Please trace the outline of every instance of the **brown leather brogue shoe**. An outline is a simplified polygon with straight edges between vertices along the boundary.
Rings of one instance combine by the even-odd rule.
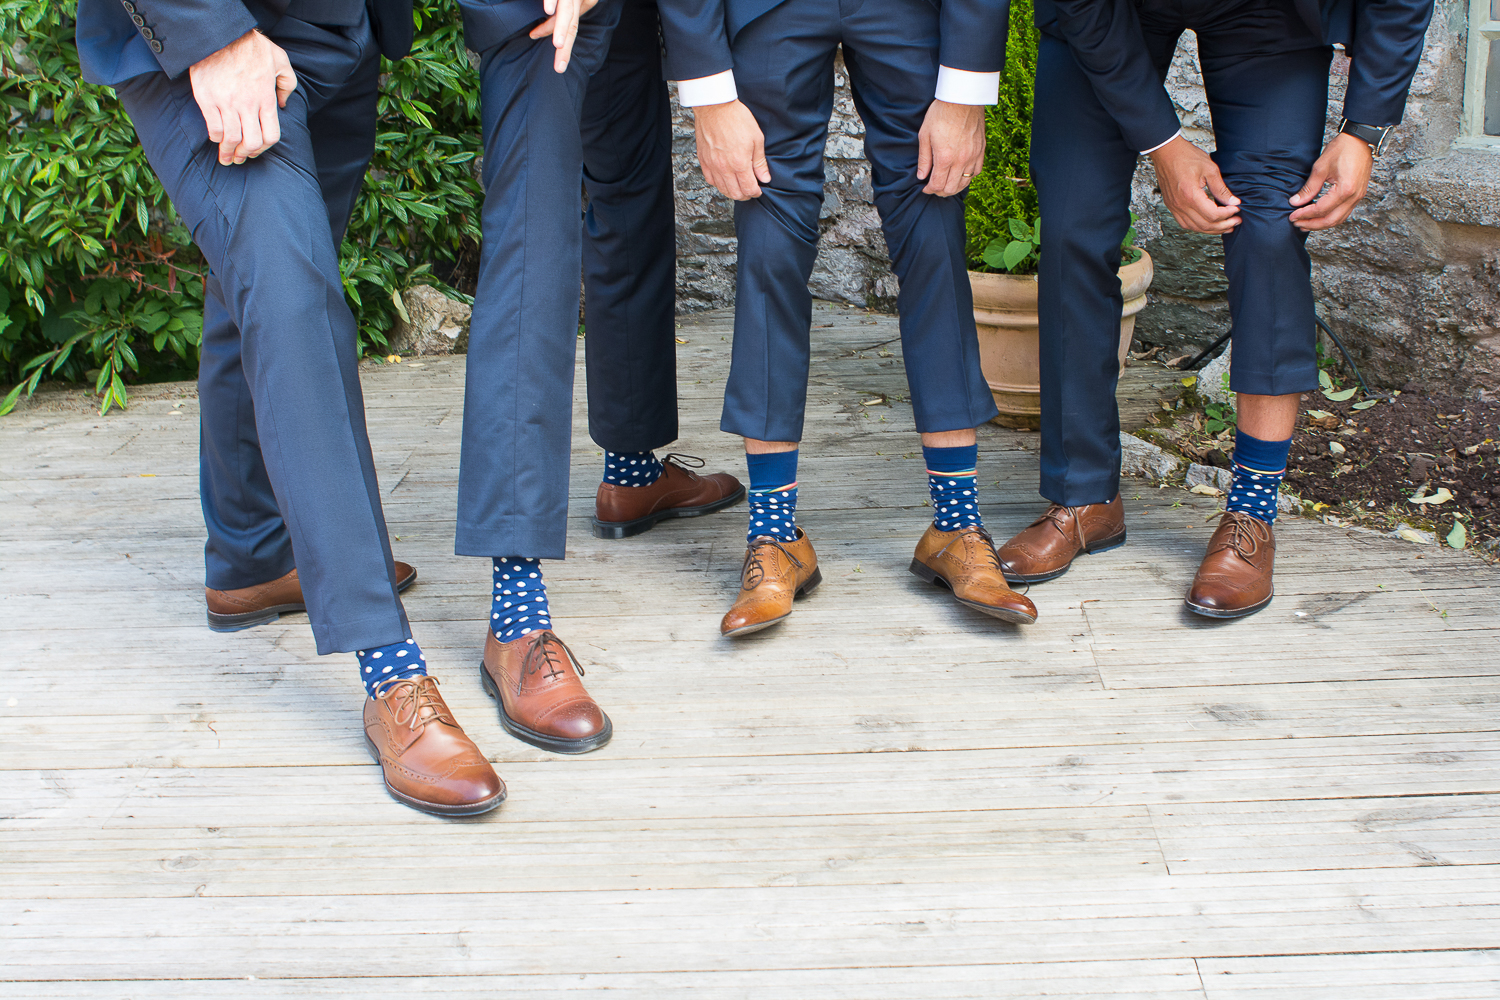
[[[1243,512],[1225,512],[1211,539],[1186,599],[1187,607],[1196,614],[1217,618],[1236,618],[1253,614],[1269,604],[1273,596],[1274,532],[1271,525]]]
[[[699,516],[717,511],[739,502],[745,495],[745,487],[728,472],[701,476],[680,463],[698,463],[692,468],[702,468],[703,460],[690,456],[670,454],[663,459],[664,472],[649,486],[624,486],[601,482],[596,497],[596,513],[593,520],[593,532],[596,537],[616,539],[644,533],[661,520]]]
[[[1057,578],[1066,572],[1079,553],[1099,553],[1122,545],[1127,541],[1122,499],[1118,495],[1109,503],[1070,507],[1054,504],[1039,518],[997,550],[1005,578],[1012,582],[1037,583]]]
[[[488,630],[481,669],[481,680],[486,691],[497,701],[502,727],[518,739],[552,752],[575,754],[589,752],[605,745],[612,736],[612,722],[587,693],[580,678],[585,670],[564,643],[549,628],[527,634],[508,643],[501,643],[492,630]]]
[[[252,587],[230,590],[205,589],[208,624],[212,630],[222,632],[236,631],[275,621],[282,614],[307,610],[296,568],[278,579]],[[395,565],[398,592],[406,590],[415,581],[417,574],[414,566],[398,561]]]
[[[444,816],[469,816],[485,813],[499,806],[506,796],[505,786],[486,758],[459,727],[437,689],[437,680],[429,676],[383,682],[374,698],[365,699],[364,724],[367,743],[382,768],[387,789],[395,799],[420,810]]]
[[[771,626],[790,616],[795,597],[811,592],[823,581],[815,553],[804,531],[798,526],[795,541],[785,542],[766,536],[758,536],[749,543],[742,568],[742,586],[736,600],[721,622],[721,634],[732,637],[749,634]]]
[[[917,544],[910,571],[926,581],[948,588],[960,603],[1005,621],[1022,624],[1035,623],[1037,616],[1036,608],[1028,598],[1014,592],[1006,583],[992,539],[985,529],[976,525],[953,531],[941,531],[932,523]]]

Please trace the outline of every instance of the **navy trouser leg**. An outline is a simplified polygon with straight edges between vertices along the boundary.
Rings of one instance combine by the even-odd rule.
[[[368,83],[378,59],[368,25],[336,33],[286,18],[270,36],[287,51],[300,82],[281,115],[282,140],[264,155],[243,165],[221,167],[187,80],[149,73],[116,87],[152,165],[214,273],[205,325],[204,414],[204,442],[216,452],[207,472],[215,487],[213,498],[250,515],[243,523],[220,517],[231,530],[210,541],[210,572],[218,555],[227,576],[277,569],[285,564],[285,552],[265,503],[264,484],[268,482],[289,537],[320,654],[397,642],[411,636],[394,583],[394,570],[366,428],[358,379],[355,320],[344,299],[331,215],[337,215],[319,181],[328,175],[355,176],[369,155],[367,140],[357,166],[320,166],[310,124],[321,111]],[[219,491],[220,477],[240,476],[240,497],[229,487]],[[235,330],[238,334],[239,374],[231,358]],[[246,453],[259,450],[262,468]],[[242,425],[253,418],[253,434]]]
[[[1309,36],[1292,51],[1258,51],[1246,43],[1243,25],[1232,23],[1198,28],[1199,52],[1216,138],[1215,159],[1231,192],[1240,199],[1241,224],[1223,238],[1232,327],[1231,390],[1253,394],[1280,395],[1310,391],[1318,386],[1315,314],[1305,233],[1291,224],[1289,199],[1305,182],[1320,151],[1327,112],[1328,71],[1332,51]]]
[[[759,197],[734,204],[738,243],[735,320],[731,363],[720,426],[724,431],[759,440],[799,441],[802,436],[810,358],[811,295],[807,285],[816,257],[824,179],[823,152],[834,99],[833,63],[839,40],[837,0],[800,0],[782,4],[741,29],[733,43],[735,77],[739,96],[757,120],[765,136],[765,151],[771,176]]]
[[[887,0],[882,4],[866,3],[844,19],[843,48],[855,103],[866,128],[866,154],[871,163],[875,203],[900,288],[897,302],[904,359],[917,431],[925,433],[975,428],[999,413],[981,368],[965,248],[964,196],[940,197],[922,192],[927,181],[917,178],[919,132],[936,88],[940,17],[928,0]],[[907,8],[899,18],[891,12],[895,6]]]
[[[1045,33],[1039,39],[1030,166],[1037,188],[1043,228],[1038,281],[1041,436],[1041,495],[1054,502],[1069,506],[1108,502],[1118,493],[1120,464],[1119,419],[1116,400],[1119,330],[1123,300],[1117,275],[1121,242],[1129,225],[1130,184],[1137,156],[1097,97],[1066,43]]]
[[[662,70],[656,0],[626,0],[602,67],[590,78],[582,118],[584,181],[589,203],[584,219],[583,270],[590,437],[603,448],[617,452],[647,452],[670,444],[678,435],[675,333],[675,231],[669,94]]]
[[[618,3],[602,3],[581,21],[572,59],[564,74],[553,71],[554,48],[549,37],[533,41],[523,31],[481,53],[481,86],[484,139],[483,247],[468,350],[455,551],[461,555],[561,559],[565,553],[573,380],[582,244],[580,209],[582,172],[581,119],[586,81],[603,60],[619,10]]]

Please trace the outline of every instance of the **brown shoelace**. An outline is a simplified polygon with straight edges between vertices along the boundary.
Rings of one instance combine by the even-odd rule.
[[[1053,522],[1057,530],[1066,537],[1068,533],[1064,520],[1065,516],[1071,516],[1073,521],[1073,533],[1080,549],[1087,549],[1086,535],[1080,514],[1088,505],[1069,507],[1053,503],[1043,515],[1034,522],[1032,526],[1036,526],[1046,521]]]
[[[1227,513],[1226,522],[1230,529],[1211,551],[1215,552],[1229,549],[1248,563],[1257,554],[1260,548],[1270,537],[1270,527],[1251,515],[1236,511]]]
[[[457,725],[437,692],[438,680],[433,677],[405,678],[382,682],[376,696],[386,696],[392,704],[396,723],[417,730],[434,721],[441,721],[453,726]]]
[[[570,661],[580,677],[585,676],[585,671],[581,663],[562,640],[552,632],[543,630],[532,636],[523,654],[522,677],[540,673],[545,669],[547,679],[551,680],[564,675],[564,671],[559,668],[559,662],[564,666]],[[556,658],[554,646],[561,649],[566,658],[560,661]]]
[[[999,570],[1003,567],[992,537],[986,528],[980,525],[967,525],[959,530],[959,534],[940,551],[939,555],[945,552],[960,540],[965,533],[974,533],[979,535],[985,542],[984,550],[989,556],[992,561],[992,568]]]
[[[706,464],[704,459],[679,453],[669,453],[661,459],[663,464],[674,464],[681,468],[703,468]]]
[[[765,568],[761,560],[761,550],[769,545],[779,549],[799,570],[805,565],[796,557],[788,551],[782,541],[770,536],[758,536],[749,544],[742,569],[742,590],[753,590],[764,581]]]

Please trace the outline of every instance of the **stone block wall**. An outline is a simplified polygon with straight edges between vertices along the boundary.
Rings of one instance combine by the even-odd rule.
[[[1439,0],[1403,125],[1377,164],[1368,195],[1345,225],[1310,237],[1314,287],[1322,318],[1341,335],[1370,381],[1396,387],[1413,382],[1435,391],[1467,393],[1500,387],[1500,151],[1454,149],[1462,105],[1467,16],[1465,0]],[[838,93],[828,143],[828,196],[822,214],[822,244],[811,287],[820,296],[883,309],[893,308],[896,288],[872,203],[868,168],[863,159],[863,132],[840,63]],[[1143,159],[1133,186],[1140,239],[1156,260],[1156,280],[1147,309],[1137,318],[1137,340],[1184,349],[1205,346],[1229,326],[1220,241],[1180,229],[1161,203],[1149,161]],[[732,204],[704,185],[694,156],[690,114],[675,115],[679,231],[679,309],[690,311],[732,304],[734,248]],[[1195,38],[1188,32],[1180,46],[1167,83],[1189,138],[1211,150],[1213,133],[1198,71]],[[1329,135],[1340,121],[1347,61],[1335,57],[1329,105]]]

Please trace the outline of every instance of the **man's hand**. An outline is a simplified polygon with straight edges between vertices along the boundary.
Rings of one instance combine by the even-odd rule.
[[[189,76],[193,93],[206,122],[210,140],[219,145],[219,162],[224,165],[240,164],[265,152],[280,140],[278,108],[284,108],[288,97],[297,86],[297,79],[285,51],[257,31],[252,30],[228,45],[191,66]]]
[[[554,70],[559,73],[564,72],[570,60],[580,17],[595,7],[600,0],[544,0],[544,9],[550,16],[530,31],[529,37],[536,40],[552,34],[557,51],[554,62]]]
[[[1238,212],[1239,199],[1229,191],[1216,164],[1206,153],[1180,135],[1150,154],[1163,198],[1177,223],[1189,230],[1203,233],[1220,234],[1228,233],[1240,223]]]
[[[737,201],[749,200],[761,194],[760,183],[769,183],[771,177],[764,149],[764,135],[753,115],[742,102],[737,100],[721,104],[694,107],[696,143],[699,161],[705,180],[725,196]]]
[[[1344,221],[1366,193],[1374,159],[1369,145],[1356,137],[1340,132],[1326,147],[1314,165],[1307,181],[1299,191],[1290,198],[1290,205],[1298,206],[1289,219],[1298,229],[1309,232],[1330,228]],[[1325,184],[1332,187],[1319,197]]]
[[[982,169],[985,149],[984,109],[980,106],[962,105],[934,100],[928,109],[919,133],[918,179],[928,180],[923,193],[945,197],[954,195],[963,190]]]

